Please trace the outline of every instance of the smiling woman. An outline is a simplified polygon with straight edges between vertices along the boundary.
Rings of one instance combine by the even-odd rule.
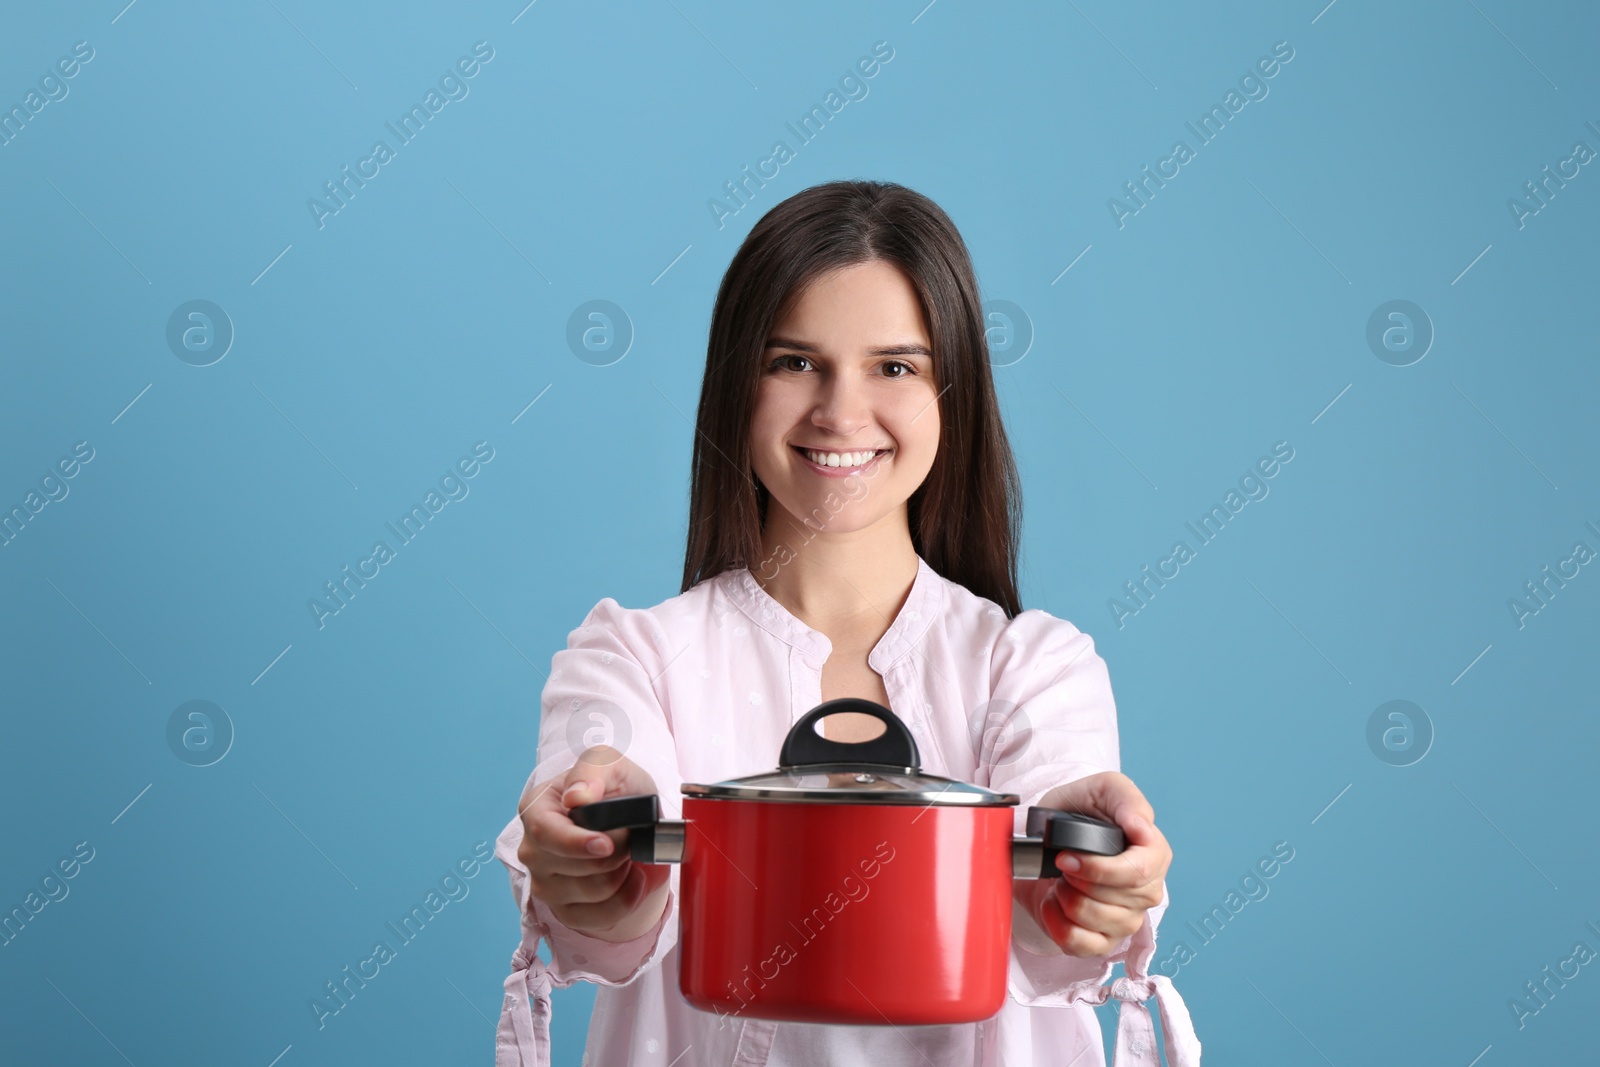
[[[881,492],[853,499],[851,509],[834,515],[835,520],[861,529],[872,525],[897,504],[910,498],[928,475],[938,449],[940,425],[932,357],[915,290],[901,269],[879,260],[833,270],[812,282],[783,314],[765,346],[751,430],[752,467],[761,487],[779,500],[786,523],[767,523],[764,547],[815,516],[822,498],[835,492],[837,478],[850,481],[870,475]],[[887,342],[856,349],[850,342],[859,336]]]
[[[1172,853],[1143,794],[1120,770],[1116,716],[1106,665],[1078,627],[1038,609],[1022,610],[1016,582],[1020,497],[1016,468],[998,410],[976,278],[966,246],[948,215],[927,197],[892,182],[838,181],[807,189],[775,206],[749,233],[724,274],[712,314],[695,431],[681,594],[648,608],[627,608],[604,596],[556,654],[541,698],[540,747],[516,814],[496,841],[524,919],[497,1036],[497,1065],[548,1064],[551,989],[582,980],[599,984],[585,1059],[605,1064],[730,1063],[767,1067],[825,1063],[1103,1064],[1094,1005],[1121,1000],[1117,1048],[1122,1066],[1155,1067],[1156,1035],[1143,1001],[1155,999],[1171,1067],[1198,1067],[1199,1048],[1182,1001],[1165,975],[1149,973]],[[768,766],[781,741],[815,708],[844,697],[856,701],[806,722],[824,742],[861,756],[892,720],[912,747],[892,762],[1010,796],[993,824],[1021,833],[1032,805],[1117,823],[1130,846],[1119,856],[1057,857],[1058,877],[1007,878],[998,894],[940,892],[941,878],[915,878],[899,863],[866,891],[824,894],[815,939],[741,944],[715,978],[699,985],[694,929],[741,926],[674,863],[633,858],[632,829],[601,829],[573,809],[608,798],[648,796],[678,822],[696,789]],[[830,835],[783,832],[779,799],[755,804],[781,866],[739,873],[759,893],[795,888],[827,865]],[[962,938],[886,936],[876,949],[852,930],[884,931],[920,908],[996,935],[987,965]],[[739,851],[692,819],[680,839],[684,856]],[[607,745],[574,742],[592,707],[605,706],[618,726]],[[968,879],[977,868],[961,848],[938,850],[938,874]],[[979,1009],[935,1010],[929,1002],[966,982]],[[912,846],[914,833],[886,830],[883,860]],[[806,996],[831,1007],[811,1013],[785,991],[804,972]],[[910,974],[941,983],[939,995],[900,989]],[[915,1024],[891,1025],[895,995],[908,1000]],[[845,804],[839,831],[856,830],[860,809]],[[1003,746],[979,744],[994,729],[1014,741]],[[1118,961],[1127,976],[1107,984]]]
[[[995,400],[978,291],[966,245],[944,212],[921,195],[891,183],[835,182],[790,198],[773,208],[746,238],[723,279],[713,316],[693,447],[688,538],[682,587],[771,555],[774,543],[790,533],[832,485],[801,452],[886,451],[873,486],[893,482],[894,492],[872,493],[883,513],[900,506],[918,551],[933,569],[1016,614],[1015,548],[1021,519],[1019,478]],[[831,527],[840,533],[873,527],[884,515],[863,504],[856,515]],[[769,508],[774,497],[785,514],[768,529]]]

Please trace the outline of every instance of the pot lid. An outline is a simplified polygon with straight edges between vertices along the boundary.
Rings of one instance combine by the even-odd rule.
[[[1015,794],[996,792],[977,785],[922,772],[916,742],[902,721],[885,707],[861,698],[841,698],[818,705],[793,725],[783,744],[778,769],[712,784],[685,783],[680,787],[684,795],[712,798],[815,803],[972,806],[1016,806],[1021,799]],[[866,714],[883,721],[886,730],[874,738],[858,742],[843,742],[827,738],[816,732],[822,719],[843,712]]]
[[[969,783],[923,773],[913,768],[894,767],[875,763],[839,763],[780,769],[712,784],[685,783],[680,787],[684,795],[713,798],[795,802],[858,804],[986,806],[1016,806],[1020,799],[1017,794],[1000,793]]]

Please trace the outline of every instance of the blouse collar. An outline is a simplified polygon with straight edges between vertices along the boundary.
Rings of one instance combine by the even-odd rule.
[[[760,585],[746,566],[723,572],[723,587],[735,604],[758,626],[796,649],[819,666],[832,652],[831,640],[824,634],[810,627],[795,616]],[[867,659],[869,667],[881,675],[917,646],[945,601],[945,580],[918,554],[917,570],[909,595],[886,632],[870,652]]]

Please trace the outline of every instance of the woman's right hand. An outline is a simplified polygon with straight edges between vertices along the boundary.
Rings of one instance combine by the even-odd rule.
[[[524,833],[517,854],[529,873],[531,894],[545,903],[556,919],[571,929],[606,941],[630,941],[657,925],[665,906],[670,869],[668,865],[633,863],[624,844],[628,830],[592,831],[577,827],[567,815],[573,807],[615,796],[658,792],[651,775],[609,745],[587,748],[569,771],[545,782],[530,784],[518,805]]]

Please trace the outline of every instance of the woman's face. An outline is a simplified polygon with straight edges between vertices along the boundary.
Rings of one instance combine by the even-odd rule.
[[[900,268],[879,260],[837,269],[812,281],[772,330],[764,350],[751,433],[753,468],[770,495],[768,521],[773,504],[815,529],[844,533],[864,529],[898,513],[932,468],[940,435],[940,419],[930,342],[915,289]]]

